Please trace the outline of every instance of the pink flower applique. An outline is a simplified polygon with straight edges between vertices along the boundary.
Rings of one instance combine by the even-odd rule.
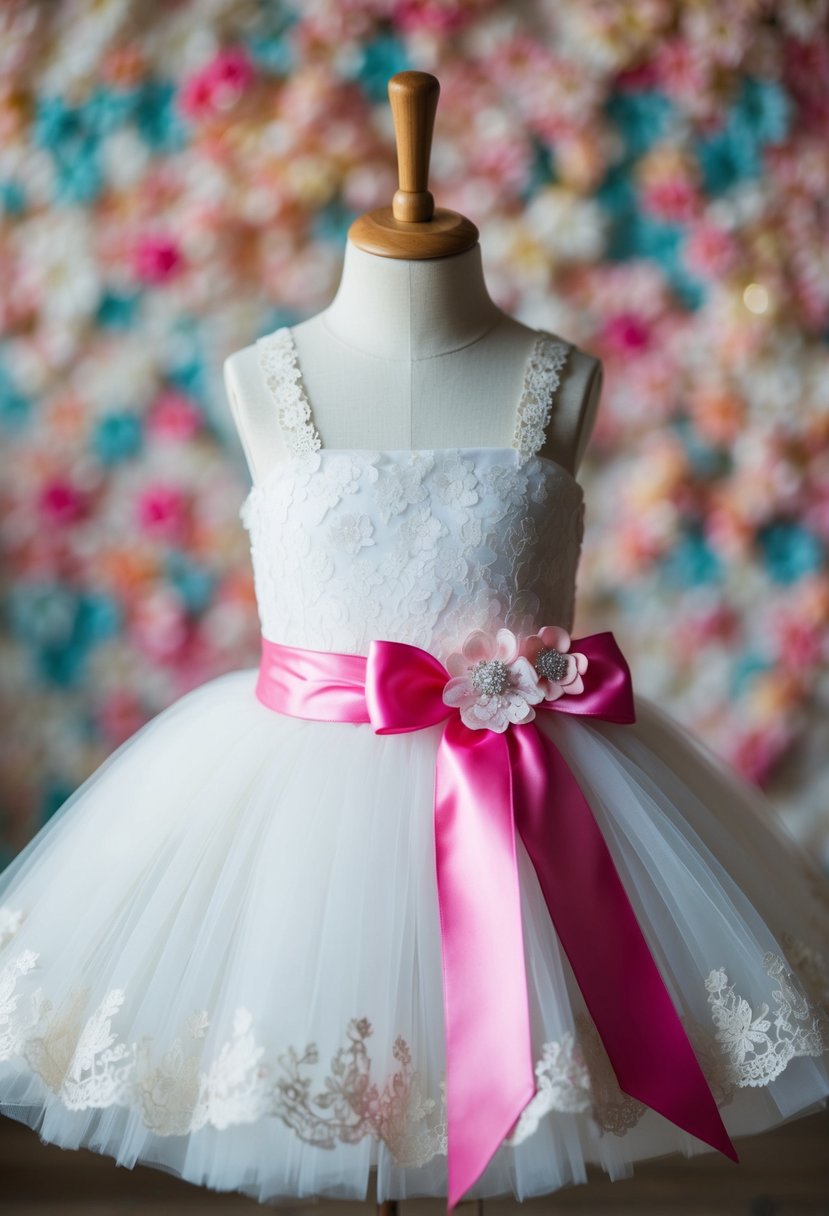
[[[521,650],[534,671],[545,700],[555,700],[564,694],[577,694],[584,691],[582,676],[588,665],[587,656],[579,652],[570,652],[571,639],[569,633],[560,626],[542,626],[538,632],[527,637],[522,644]]]
[[[534,705],[543,699],[543,692],[531,663],[519,653],[519,644],[515,634],[506,628],[499,628],[494,636],[481,630],[474,630],[467,636],[460,651],[449,654],[445,665],[452,678],[446,683],[442,694],[444,703],[458,708],[463,722],[471,729],[485,728],[499,732],[505,731],[510,723],[530,722],[535,716]]]

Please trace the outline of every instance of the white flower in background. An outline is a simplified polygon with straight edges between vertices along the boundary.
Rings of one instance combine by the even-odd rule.
[[[560,261],[568,260],[572,261],[591,260],[600,256],[604,247],[605,225],[601,208],[595,201],[582,198],[572,190],[559,186],[550,186],[536,192],[524,213],[524,222],[538,242]]]

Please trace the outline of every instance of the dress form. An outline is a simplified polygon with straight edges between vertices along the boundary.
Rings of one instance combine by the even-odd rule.
[[[421,449],[510,445],[523,372],[536,331],[500,311],[489,295],[484,280],[479,243],[454,256],[406,260],[379,256],[360,248],[348,239],[340,287],[328,308],[293,327],[304,383],[324,446],[338,448]],[[287,453],[260,368],[255,343],[233,354],[225,361],[224,374],[229,401],[254,483],[260,481]],[[575,474],[590,435],[601,390],[601,363],[574,347],[565,366],[555,409],[542,453]]]
[[[400,186],[391,205],[361,215],[349,229],[341,283],[330,306],[292,329],[299,367],[323,447],[344,449],[436,449],[511,446],[523,376],[537,331],[508,316],[492,301],[484,281],[477,226],[457,212],[437,207],[426,185],[439,82],[428,73],[406,71],[391,77],[389,92],[396,132]],[[262,480],[287,454],[254,344],[232,354],[223,364],[226,390],[254,484]],[[601,391],[602,369],[599,360],[571,346],[541,454],[575,474],[591,433]]]

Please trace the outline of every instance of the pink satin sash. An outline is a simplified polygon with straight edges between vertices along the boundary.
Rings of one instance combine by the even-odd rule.
[[[735,1161],[739,1161],[715,1101],[646,942],[601,831],[575,777],[554,743],[533,721],[512,725],[504,732],[468,728],[441,696],[450,674],[435,656],[416,646],[388,640],[372,640],[367,656],[290,647],[263,638],[256,695],[263,704],[281,713],[314,720],[369,723],[378,735],[416,730],[445,721],[436,756],[434,822],[445,1014],[449,1205],[452,1209],[480,1176],[535,1092],[516,853],[516,828],[534,866],[553,924],[623,1091]],[[571,713],[627,724],[636,721],[630,672],[611,632],[573,640],[572,647],[589,658],[582,693],[536,704],[535,709]]]

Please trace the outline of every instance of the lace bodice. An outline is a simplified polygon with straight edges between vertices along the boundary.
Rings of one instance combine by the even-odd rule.
[[[257,601],[263,636],[282,644],[365,654],[373,637],[419,644],[444,660],[473,627],[487,629],[529,617],[529,623],[572,626],[575,580],[583,533],[583,493],[576,479],[560,465],[540,455],[570,344],[539,329],[525,368],[511,447],[419,450],[328,449],[322,443],[304,385],[292,331],[284,326],[258,341],[260,363],[289,453],[250,491],[239,511],[250,538]]]

